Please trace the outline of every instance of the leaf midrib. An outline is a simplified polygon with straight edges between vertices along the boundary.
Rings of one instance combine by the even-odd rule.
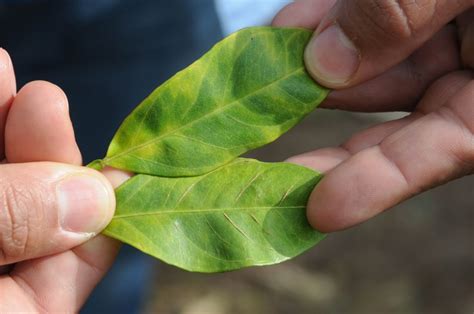
[[[150,140],[146,141],[139,145],[132,147],[121,152],[113,156],[104,158],[103,161],[105,163],[109,162],[123,155],[130,153],[160,140],[165,137],[173,134],[178,132],[183,129],[191,126],[197,122],[223,111],[234,104],[258,93],[264,89],[269,87],[283,80],[284,80],[300,71],[304,70],[304,67],[301,66],[282,77],[271,82],[252,92],[221,107],[219,107],[215,110],[208,113],[208,114],[201,117],[191,122],[180,127],[170,131]]]
[[[213,208],[191,209],[184,209],[186,210],[179,209],[165,210],[161,211],[149,212],[138,212],[130,214],[117,215],[112,218],[114,219],[136,217],[156,215],[171,214],[180,214],[203,213],[209,212],[214,213],[236,211],[243,210],[241,211],[254,210],[259,210],[282,209],[303,209],[307,206],[261,206],[259,207],[243,207],[221,208]]]

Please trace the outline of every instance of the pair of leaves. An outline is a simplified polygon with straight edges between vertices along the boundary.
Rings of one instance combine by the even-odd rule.
[[[210,272],[230,270],[252,265],[262,265],[276,263],[298,255],[322,239],[322,234],[311,229],[305,218],[305,207],[309,194],[321,177],[318,173],[302,167],[285,163],[265,163],[237,157],[245,152],[271,142],[296,124],[325,98],[328,91],[315,84],[305,71],[303,59],[304,49],[311,35],[308,30],[259,27],[241,30],[220,42],[200,59],[159,87],[139,105],[123,123],[110,144],[106,157],[89,165],[98,169],[108,166],[139,173],[116,190],[117,202],[116,215],[103,233],[131,245],[166,262],[191,271]]]

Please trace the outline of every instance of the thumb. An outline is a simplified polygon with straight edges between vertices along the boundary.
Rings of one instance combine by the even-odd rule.
[[[474,1],[468,0],[449,1],[445,0],[408,1],[398,0],[339,0],[315,31],[315,35],[308,45],[305,54],[305,59],[308,70],[316,80],[327,87],[340,88],[353,86],[379,75],[406,58],[451,20],[464,11],[474,5]]]
[[[105,177],[97,171],[87,168],[46,162],[19,164],[8,164],[0,166],[0,265],[8,264],[37,257],[58,253],[76,246],[86,241],[98,233],[108,224],[114,213],[115,203],[113,189]]]

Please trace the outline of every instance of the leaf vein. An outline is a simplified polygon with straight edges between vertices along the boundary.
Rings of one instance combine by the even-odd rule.
[[[253,241],[238,225],[224,212],[223,214],[227,221],[241,234],[250,241],[253,242]]]
[[[159,136],[150,140],[146,141],[141,144],[127,149],[117,154],[103,159],[104,163],[109,163],[113,160],[123,155],[128,154],[132,152],[140,149],[156,142],[160,140],[165,137],[178,132],[183,129],[187,128],[206,118],[210,116],[215,115],[225,110],[229,107],[235,104],[241,104],[240,100],[250,97],[276,84],[281,81],[286,79],[296,74],[296,73],[304,71],[304,67],[300,67],[283,76],[267,84],[248,94],[241,98],[231,102],[223,106],[219,107],[215,110],[191,122]]]
[[[288,210],[295,209],[305,209],[307,206],[262,206],[258,207],[248,207],[226,208],[214,208],[192,209],[179,209],[163,210],[151,212],[138,212],[127,214],[118,214],[113,217],[113,219],[120,219],[132,217],[137,217],[153,215],[174,214],[181,214],[204,213],[209,213],[227,211],[236,211],[243,210],[241,211],[252,210],[265,210],[288,209]]]

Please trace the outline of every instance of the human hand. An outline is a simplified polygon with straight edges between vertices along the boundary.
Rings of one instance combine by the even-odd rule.
[[[387,122],[360,132],[338,147],[321,149],[291,158],[289,160],[326,172],[325,177],[311,195],[308,205],[308,219],[316,229],[327,232],[348,228],[372,217],[404,200],[425,190],[462,176],[474,173],[474,85],[473,81],[474,53],[474,1],[425,1],[365,0],[360,1],[312,0],[300,0],[284,8],[274,19],[274,26],[291,26],[315,29],[316,35],[308,45],[305,55],[307,69],[318,82],[337,90],[330,94],[323,107],[357,111],[413,111],[410,115],[399,120]],[[456,25],[447,23],[456,18]]]
[[[80,167],[81,156],[74,138],[74,132],[69,118],[67,98],[59,87],[47,82],[32,82],[23,87],[17,94],[12,64],[7,53],[0,48],[0,155],[5,161],[0,168],[0,312],[76,312],[111,265],[120,245],[115,241],[97,234],[105,227],[113,216],[115,201],[112,186],[104,176],[91,169]]]

